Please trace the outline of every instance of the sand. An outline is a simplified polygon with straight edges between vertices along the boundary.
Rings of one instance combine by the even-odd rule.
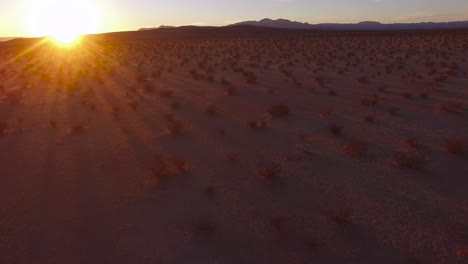
[[[168,39],[100,39],[89,37],[76,47],[57,47],[52,42],[1,43],[0,51],[0,263],[458,263],[468,262],[468,161],[466,146],[468,131],[468,31],[426,31],[422,32],[356,33],[296,33],[285,36],[274,34],[255,37]]]

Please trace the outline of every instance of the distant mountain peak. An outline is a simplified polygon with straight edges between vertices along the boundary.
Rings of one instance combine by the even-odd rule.
[[[356,24],[362,25],[366,24],[367,25],[382,25],[382,23],[375,21],[363,21]]]
[[[282,19],[282,18],[274,20],[269,18],[265,18],[258,21],[248,21],[236,23],[230,26],[237,25],[242,25],[261,26],[265,27],[282,28],[303,29],[308,29],[310,24],[301,22],[293,21],[286,19]]]
[[[144,31],[151,30],[160,29],[171,28],[175,28],[174,26],[162,25],[158,27],[148,28],[141,28],[137,31]]]
[[[176,28],[174,26],[164,25],[160,25],[162,26],[157,27],[161,29],[162,28]]]

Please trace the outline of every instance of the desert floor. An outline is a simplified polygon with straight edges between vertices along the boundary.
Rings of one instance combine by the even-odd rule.
[[[73,47],[60,47],[49,41],[0,43],[0,263],[364,263],[468,263],[468,160],[466,146],[468,131],[468,31],[426,32],[289,34],[254,37],[128,40],[90,37]]]

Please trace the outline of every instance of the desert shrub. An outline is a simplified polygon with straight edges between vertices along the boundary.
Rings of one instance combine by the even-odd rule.
[[[86,132],[86,128],[84,124],[80,123],[78,123],[74,125],[71,128],[71,132],[75,134],[82,134]]]
[[[429,93],[425,92],[421,92],[419,95],[420,98],[423,99],[428,99],[429,97]]]
[[[90,104],[89,105],[89,109],[93,111],[95,111],[97,108],[96,104],[92,103]]]
[[[57,128],[58,124],[56,120],[51,120],[50,119],[49,124],[52,128]]]
[[[464,144],[465,144],[464,140],[456,138],[448,138],[450,139],[446,139],[443,149],[449,153],[456,155],[463,154],[464,152]]]
[[[213,222],[209,220],[205,219],[198,219],[193,222],[192,226],[194,230],[195,231],[200,234],[206,236],[212,236],[215,232],[216,228],[216,224]]]
[[[281,164],[274,162],[270,164],[265,166],[262,166],[257,169],[257,175],[266,180],[272,180],[278,177],[282,170],[282,168]]]
[[[217,112],[217,108],[216,105],[212,104],[209,104],[205,109],[205,113],[208,113],[206,114],[213,116],[214,114],[215,116]]]
[[[94,76],[92,77],[96,82],[101,84],[105,82],[104,81],[102,77],[99,73],[100,72],[96,72],[92,75]]]
[[[247,83],[250,84],[256,84],[257,82],[257,76],[252,72],[244,72],[244,76],[246,80]]]
[[[402,98],[406,99],[410,100],[408,99],[413,99],[413,94],[409,92],[404,92],[402,93],[401,94]]]
[[[388,108],[388,113],[393,116],[398,116],[400,113],[400,109],[396,107],[392,107]]]
[[[169,166],[172,167],[173,171],[177,174],[186,173],[189,169],[189,165],[187,161],[182,159],[170,159],[169,162]]]
[[[175,111],[180,110],[181,106],[181,104],[177,102],[171,102],[170,105],[171,109],[173,109]]]
[[[361,76],[356,79],[358,83],[365,84],[369,83],[368,77],[364,76]]]
[[[183,123],[181,121],[172,119],[168,119],[170,120],[167,120],[166,127],[169,133],[174,135],[179,134],[181,133],[184,127]]]
[[[257,129],[265,128],[267,127],[267,123],[265,121],[261,121],[252,120],[248,121],[247,120],[247,125],[252,128]]]
[[[286,217],[282,216],[275,216],[277,217],[273,217],[270,222],[275,232],[281,232],[283,230],[287,220]]]
[[[305,141],[307,137],[306,136],[304,133],[299,133],[297,136],[297,138],[301,141]]]
[[[416,169],[423,169],[426,163],[427,163],[427,159],[423,154],[417,153],[404,153],[400,152],[395,154],[393,161],[395,165],[401,168]]]
[[[4,135],[6,133],[7,129],[7,124],[5,123],[0,123],[0,136]]]
[[[114,118],[117,118],[119,116],[120,112],[120,108],[117,106],[112,106],[111,113]]]
[[[368,123],[372,123],[371,124],[375,123],[375,117],[372,115],[367,115],[365,116],[364,116],[363,120]]]
[[[361,99],[360,104],[361,102],[361,105],[369,107],[373,107],[377,105],[379,100],[379,98],[378,96],[374,96],[370,98],[365,98]]]
[[[330,123],[332,124],[329,124],[328,128],[331,133],[336,136],[339,136],[343,134],[343,126],[339,125],[335,123]]]
[[[344,146],[343,149],[343,153],[345,156],[359,158],[365,156],[367,149],[366,145],[362,143],[358,143],[354,142],[356,143],[350,143]]]
[[[153,74],[151,74],[154,79],[160,78],[162,74],[163,73],[159,70],[156,70],[151,73]]]
[[[191,70],[190,73],[191,77],[195,80],[199,80],[204,78],[203,77],[202,74],[199,73],[195,70]]]
[[[203,191],[206,195],[211,197],[215,195],[216,193],[216,189],[214,185],[210,184],[208,184],[203,190]]]
[[[334,212],[330,215],[329,220],[334,223],[340,225],[347,225],[352,223],[352,214],[351,210],[345,209],[347,210],[339,210]]]
[[[148,83],[143,86],[143,90],[145,93],[149,93],[153,92],[153,85],[149,83]]]
[[[273,105],[268,108],[268,113],[273,116],[285,116],[289,114],[290,113],[290,109],[287,105],[281,104],[276,104],[278,105]]]
[[[136,75],[135,78],[136,82],[142,83],[140,82],[145,82],[147,77],[146,76],[144,73],[140,73]]]
[[[237,96],[238,94],[238,89],[234,87],[230,86],[231,87],[228,87],[226,91],[227,93],[227,95],[232,96]]]
[[[415,138],[408,138],[404,140],[404,145],[409,148],[417,148],[419,145],[419,143],[417,139]]]
[[[173,91],[168,89],[166,89],[158,91],[158,93],[161,97],[165,97],[165,98],[173,96],[174,92]]]
[[[310,235],[308,235],[304,238],[304,242],[307,247],[311,249],[316,249],[319,245],[319,244],[316,239],[316,238]]]
[[[189,170],[189,166],[187,161],[180,159],[172,159],[164,157],[162,155],[156,154],[154,160],[152,170],[153,175],[153,179],[157,183],[163,183],[172,178],[178,175],[185,173]]]
[[[322,118],[328,118],[333,114],[333,110],[332,109],[328,109],[326,110],[321,112],[320,115]]]
[[[460,257],[468,257],[468,247],[460,247],[456,248],[455,254]]]
[[[230,152],[226,154],[226,159],[230,161],[237,161],[239,159],[239,155],[237,153],[233,152]]]
[[[449,103],[444,103],[440,105],[440,108],[443,112],[448,113],[455,114],[459,114],[463,112],[464,106],[462,103],[454,102],[447,102]]]
[[[126,127],[121,127],[121,130],[123,134],[128,135],[129,133],[129,129]]]
[[[227,87],[228,87],[232,86],[231,82],[223,78],[222,78],[221,82],[222,86]]]

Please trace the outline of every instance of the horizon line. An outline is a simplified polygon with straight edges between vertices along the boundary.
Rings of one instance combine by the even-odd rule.
[[[305,22],[283,18],[270,18],[266,17],[261,19],[255,20],[256,19],[246,20],[234,21],[223,24],[212,24],[212,25],[200,23],[196,23],[177,25],[161,24],[157,26],[141,26],[137,28],[129,29],[124,29],[112,31],[100,31],[92,33],[86,33],[81,35],[95,35],[112,33],[127,32],[139,31],[141,29],[158,29],[162,26],[177,28],[190,26],[197,27],[225,27],[235,25],[239,23],[250,22],[258,22],[267,19],[274,21],[281,20],[286,20],[292,22],[294,22],[311,25],[324,25],[328,24],[341,25],[355,25],[366,22],[371,22],[378,23],[384,25],[394,25],[405,24],[409,25],[416,24],[430,24],[428,23],[437,24],[451,23],[464,22],[468,22],[468,17],[466,20],[462,20],[442,21],[438,22],[430,21],[406,22],[397,22],[387,23],[374,20],[365,20],[354,22],[327,22],[315,23]],[[8,39],[8,40],[20,38],[40,38],[47,37],[47,35],[43,36],[23,35],[16,36],[0,36],[0,43],[2,39]]]

